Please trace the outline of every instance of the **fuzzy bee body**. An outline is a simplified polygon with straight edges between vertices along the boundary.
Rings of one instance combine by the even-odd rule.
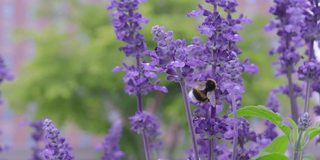
[[[192,102],[205,102],[209,100],[207,94],[209,92],[214,91],[217,87],[216,81],[213,79],[207,79],[206,83],[205,81],[204,89],[202,89],[198,86],[193,88],[192,89],[189,93],[189,96]]]

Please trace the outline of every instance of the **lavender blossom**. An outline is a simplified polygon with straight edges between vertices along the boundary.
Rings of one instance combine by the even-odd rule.
[[[4,65],[4,61],[2,57],[0,57],[0,83],[2,83],[4,81],[9,81],[13,80],[13,76],[9,71],[5,64]]]
[[[318,105],[314,107],[314,111],[318,117],[319,115],[320,117],[320,105]]]
[[[9,146],[7,145],[0,145],[0,153],[1,153],[8,150],[9,148]],[[0,129],[0,135],[2,135],[2,131]]]
[[[121,121],[116,121],[115,123],[114,121],[112,128],[111,127],[107,135],[104,140],[103,145],[102,143],[103,151],[103,155],[101,158],[101,160],[118,160],[122,159],[125,155],[123,151],[122,152],[119,146],[120,136],[121,138],[122,126]]]
[[[13,75],[10,72],[6,66],[2,57],[0,55],[0,84],[4,82],[5,81],[10,81],[14,79]],[[0,96],[0,104],[4,103],[3,102],[2,98]]]
[[[295,65],[299,62],[300,56],[297,50],[303,46],[303,30],[305,26],[304,19],[305,19],[304,12],[307,5],[304,0],[274,0],[275,5],[270,8],[270,13],[274,15],[275,19],[270,21],[270,23],[266,26],[266,30],[271,30],[275,29],[279,38],[279,46],[275,49],[270,52],[271,54],[278,53],[278,60],[274,63],[277,67],[276,75],[285,75],[288,81],[288,94],[290,101],[291,111],[292,117],[297,123],[298,117],[298,111],[297,96],[295,96],[295,93],[293,81],[293,75],[296,71]]]
[[[43,122],[43,130],[46,143],[45,148],[43,152],[43,154],[46,160],[72,160],[74,159],[71,152],[72,150],[71,148],[64,138],[60,136],[60,131],[54,126],[53,122],[49,119],[44,119]]]
[[[157,78],[157,72],[160,72],[161,69],[157,67],[154,63],[150,63],[145,60],[150,57],[150,53],[146,44],[144,37],[140,32],[142,28],[141,24],[149,22],[149,21],[138,12],[139,4],[144,0],[112,0],[108,8],[110,10],[116,10],[111,14],[112,18],[112,22],[117,38],[125,43],[124,47],[119,49],[124,52],[127,57],[135,60],[135,64],[131,65],[124,63],[122,67],[117,67],[112,71],[119,71],[121,70],[127,72],[123,79],[125,83],[125,91],[130,95],[135,95],[137,99],[137,112],[143,114],[142,96],[154,90],[162,91],[163,92],[167,92],[166,88],[159,85],[160,82]],[[148,140],[154,137],[148,137],[149,135],[142,133],[144,145],[146,160],[151,160],[150,150],[150,146]]]
[[[166,32],[163,27],[157,25],[152,28],[152,33],[154,36],[153,40],[157,42],[157,46],[154,52],[151,52],[152,56],[153,62],[162,68],[167,74],[167,79],[171,81],[178,82],[180,86],[182,95],[184,101],[188,124],[191,137],[192,144],[196,160],[200,159],[199,158],[198,151],[196,142],[195,131],[193,126],[191,109],[187,94],[186,82],[192,75],[193,69],[192,67],[194,63],[192,56],[189,56],[187,50],[186,41],[181,39],[175,40],[173,38],[173,32],[171,31]]]
[[[280,106],[279,101],[276,95],[277,92],[275,88],[274,90],[269,93],[269,95],[266,106],[274,112],[279,112],[279,108]],[[263,138],[272,140],[278,136],[278,133],[276,131],[276,127],[272,122],[268,121],[266,121],[265,124],[267,126],[265,130],[262,135]]]
[[[32,148],[32,156],[31,160],[44,160],[43,153],[42,155],[43,150],[44,149],[40,147],[40,144],[44,137],[43,129],[43,122],[41,119],[40,121],[36,121],[31,123],[30,125],[34,130],[34,131],[31,136],[35,144]]]
[[[320,62],[319,62],[315,60],[309,60],[311,61],[306,61],[303,65],[299,67],[298,72],[298,76],[300,80],[306,81],[310,80],[313,81],[317,81],[319,79],[320,75]]]
[[[191,67],[194,72],[190,83],[205,80],[209,78],[215,79],[219,87],[215,90],[214,105],[209,103],[207,105],[199,104],[195,104],[200,107],[205,106],[196,110],[196,114],[200,110],[202,110],[199,118],[198,114],[194,119],[196,131],[199,133],[202,139],[207,139],[211,143],[215,144],[216,142],[209,137],[219,137],[217,131],[216,133],[209,130],[207,126],[225,126],[219,132],[222,132],[224,140],[232,140],[233,146],[232,157],[229,158],[235,159],[237,155],[237,150],[240,145],[238,141],[245,143],[248,141],[242,141],[238,139],[241,128],[238,128],[237,124],[240,123],[236,116],[232,119],[228,119],[217,117],[216,112],[217,106],[223,106],[226,101],[230,106],[229,112],[235,111],[239,107],[241,106],[242,95],[244,92],[242,73],[246,72],[252,74],[258,72],[257,66],[246,60],[242,63],[237,56],[241,54],[241,50],[235,44],[242,39],[241,38],[238,32],[242,27],[241,25],[250,21],[242,14],[238,17],[233,17],[233,13],[236,12],[237,2],[236,0],[223,0],[219,1],[215,0],[210,1],[205,1],[214,8],[212,11],[207,9],[203,6],[199,4],[199,9],[189,13],[188,16],[204,16],[204,21],[198,28],[201,34],[207,37],[208,41],[203,43],[198,40],[188,46],[188,53],[194,57],[192,61],[197,62]],[[213,149],[208,150],[209,160],[213,159],[221,153],[211,153],[216,151],[216,147],[212,146]],[[227,13],[225,18],[218,9],[218,7]]]
[[[310,115],[306,112],[299,118],[298,125],[299,129],[304,131],[305,130],[311,126],[311,119]]]
[[[157,75],[156,73],[160,70],[154,64],[150,63],[144,61],[144,58],[149,56],[147,50],[148,49],[145,42],[144,36],[140,32],[142,23],[146,23],[149,21],[138,12],[137,13],[138,7],[142,0],[112,0],[108,8],[109,10],[116,9],[111,15],[113,17],[112,21],[115,31],[118,40],[125,42],[125,46],[119,49],[124,52],[126,56],[130,57],[134,57],[136,61],[136,65],[130,65],[124,63],[122,67],[117,67],[112,71],[124,71],[127,73],[123,79],[125,83],[125,90],[129,95],[133,95],[146,94],[151,91],[158,90],[163,92],[167,92],[167,88],[159,86],[159,80],[157,80]]]
[[[139,134],[145,134],[148,139],[149,143],[150,141],[150,146],[152,149],[159,150],[161,147],[161,143],[158,138],[159,134],[160,136],[160,130],[159,132],[160,125],[159,121],[156,117],[149,113],[145,112],[138,112],[133,116],[129,117],[129,119],[131,123],[131,130]]]

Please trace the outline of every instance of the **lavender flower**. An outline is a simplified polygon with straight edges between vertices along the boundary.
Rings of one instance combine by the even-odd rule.
[[[161,147],[161,142],[157,139],[160,134],[159,127],[160,129],[160,124],[158,119],[156,117],[149,113],[145,112],[138,112],[133,116],[129,117],[129,119],[131,123],[131,130],[139,134],[144,134],[147,136],[150,143],[150,147],[156,150],[159,150]]]
[[[299,118],[298,125],[299,129],[304,131],[305,130],[311,126],[311,119],[310,115],[306,112]]]
[[[143,61],[143,58],[148,57],[147,47],[145,41],[144,36],[140,32],[142,23],[146,23],[149,21],[138,12],[138,5],[142,2],[139,0],[112,0],[108,8],[109,10],[116,9],[111,15],[113,17],[112,22],[118,39],[126,43],[121,49],[125,54],[127,56],[131,57],[135,57],[136,63],[135,65],[129,65],[124,63],[122,67],[117,67],[112,71],[125,71],[126,75],[123,79],[126,85],[124,90],[130,95],[146,94],[153,90],[157,90],[167,92],[166,88],[159,86],[159,80],[157,80],[157,74],[156,74],[159,70],[154,64]]]
[[[30,125],[34,130],[34,131],[31,136],[35,144],[32,148],[32,156],[31,160],[44,160],[43,156],[42,154],[43,150],[40,146],[40,143],[43,139],[43,122],[41,119],[40,121],[36,121],[31,123]]]
[[[14,79],[13,75],[11,74],[6,66],[2,57],[0,55],[0,84],[4,82],[5,81],[10,81]],[[0,104],[4,102],[3,101],[1,97],[0,100]]]
[[[163,92],[167,92],[166,88],[159,85],[160,82],[157,78],[157,72],[160,72],[161,69],[157,67],[154,63],[150,63],[145,60],[151,56],[147,46],[145,42],[144,36],[140,32],[142,23],[146,23],[149,21],[144,17],[138,12],[137,12],[139,5],[144,0],[112,0],[108,8],[110,10],[116,10],[111,14],[112,18],[112,23],[118,40],[125,42],[125,46],[119,49],[124,52],[126,56],[130,58],[134,58],[136,64],[132,65],[126,64],[124,63],[122,67],[117,67],[112,71],[119,71],[121,70],[127,72],[123,79],[125,83],[125,91],[130,95],[135,95],[137,99],[137,112],[143,114],[142,96],[153,90],[158,90]],[[153,138],[148,134],[142,133],[144,145],[145,155],[147,160],[151,159],[149,144],[148,139]]]
[[[53,122],[49,119],[44,119],[43,122],[43,129],[44,135],[46,142],[45,151],[44,149],[43,154],[46,160],[72,160],[74,159],[71,152],[72,149],[71,148],[64,138],[60,136],[60,131],[54,126]]]
[[[314,111],[318,117],[319,115],[320,117],[320,105],[318,105],[314,107]]]
[[[4,61],[2,57],[0,57],[0,83],[4,81],[8,81],[13,80],[13,76],[9,71],[5,64],[4,65]]]
[[[177,82],[180,82],[189,77],[192,73],[192,68],[189,66],[192,66],[192,57],[188,56],[188,54],[186,50],[186,41],[180,39],[174,40],[173,36],[173,32],[171,31],[165,32],[164,27],[156,25],[152,27],[152,33],[154,36],[153,41],[157,42],[157,46],[152,56],[155,64],[159,66],[168,74],[167,79],[170,80]]]
[[[298,76],[300,80],[309,81],[307,80],[315,81],[319,79],[320,75],[320,63],[315,60],[309,60],[311,61],[306,61],[303,65],[299,67],[298,72]]]
[[[295,66],[300,60],[300,56],[297,49],[303,46],[303,30],[305,26],[304,19],[305,19],[304,12],[307,5],[304,0],[274,0],[275,5],[270,8],[270,13],[274,15],[275,19],[270,21],[270,23],[266,26],[266,30],[272,30],[276,28],[277,34],[280,38],[278,47],[270,52],[271,54],[278,53],[278,60],[274,63],[277,67],[276,75],[285,75],[288,81],[288,95],[290,100],[292,117],[297,123],[298,117],[298,111],[297,96],[295,96],[295,93],[293,81],[293,75],[296,71]]]
[[[207,42],[201,43],[201,41],[197,39],[190,45],[189,45],[187,50],[193,59],[192,61],[197,62],[191,68],[193,69],[193,73],[190,84],[197,81],[202,81],[211,78],[216,80],[218,87],[215,91],[213,98],[215,102],[214,104],[195,104],[200,107],[196,111],[196,115],[194,119],[197,133],[199,133],[202,139],[207,139],[211,143],[215,144],[211,137],[219,137],[219,134],[222,134],[225,140],[233,140],[234,147],[232,153],[232,160],[237,156],[238,140],[242,143],[248,142],[237,139],[242,130],[236,126],[239,122],[236,117],[231,119],[217,117],[216,112],[217,106],[223,106],[226,101],[230,106],[229,112],[235,111],[241,104],[242,95],[244,92],[242,73],[246,72],[252,74],[256,73],[258,70],[256,66],[247,60],[243,62],[239,60],[238,55],[241,54],[241,50],[235,44],[242,39],[241,38],[238,32],[241,28],[243,23],[248,23],[249,21],[242,13],[238,18],[233,17],[233,13],[236,12],[237,2],[236,0],[211,0],[206,2],[213,7],[213,11],[207,9],[203,6],[199,4],[199,9],[189,13],[188,16],[197,16],[201,15],[205,17],[203,22],[198,28],[201,34],[207,37]],[[214,151],[216,152],[215,146],[213,146],[208,150],[209,154],[209,160],[214,159],[214,154],[228,155],[221,153],[211,153]],[[218,9],[219,6],[226,13],[226,17],[223,16]],[[218,132],[209,128],[223,129]],[[200,110],[201,114],[197,115]],[[221,128],[217,126],[224,126]]]
[[[103,144],[102,145],[104,153],[102,157],[101,156],[101,160],[119,160],[123,158],[125,154],[124,153],[120,148],[119,145],[120,138],[122,130],[122,126],[121,121],[116,121],[115,123],[114,121],[112,128],[111,127],[107,135],[104,140]]]
[[[0,153],[1,153],[9,149],[9,146],[7,145],[0,145]],[[0,129],[0,135],[2,135],[2,131]]]

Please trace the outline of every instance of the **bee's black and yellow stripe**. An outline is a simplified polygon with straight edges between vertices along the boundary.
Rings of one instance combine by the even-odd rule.
[[[193,95],[195,99],[201,102],[207,101],[208,99],[205,92],[199,89],[195,88],[193,88],[192,93],[193,91]]]

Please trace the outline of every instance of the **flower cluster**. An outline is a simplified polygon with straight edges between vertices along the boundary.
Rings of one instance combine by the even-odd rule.
[[[8,81],[13,80],[13,76],[9,71],[5,64],[4,65],[4,61],[2,57],[0,57],[0,83],[7,80]]]
[[[30,125],[34,130],[34,131],[31,136],[35,144],[32,148],[32,156],[31,160],[44,160],[42,153],[44,149],[40,148],[40,143],[43,139],[43,122],[41,119],[40,121],[36,121],[31,123]]]
[[[13,76],[9,71],[4,62],[3,58],[0,56],[0,84],[4,82],[5,81],[9,81],[13,80],[14,77]],[[0,104],[3,103],[1,98],[0,100]]]
[[[278,60],[273,64],[277,66],[276,76],[285,75],[288,81],[288,85],[277,89],[283,89],[282,93],[287,94],[290,100],[292,117],[296,122],[298,118],[298,106],[297,99],[301,94],[299,93],[300,89],[298,85],[293,82],[293,77],[296,72],[296,65],[300,61],[301,57],[298,52],[299,48],[303,47],[304,43],[303,39],[305,27],[307,27],[305,23],[305,11],[309,5],[309,4],[302,0],[274,0],[275,5],[270,8],[270,13],[274,15],[275,19],[270,21],[266,28],[267,31],[276,30],[277,34],[279,37],[279,46],[271,51],[270,52],[271,55],[277,52],[278,56]],[[304,79],[308,73],[306,73],[310,68],[310,63],[305,64],[309,66],[300,67],[299,71],[301,74],[300,78]]]
[[[299,129],[304,130],[305,130],[311,126],[311,118],[309,114],[310,113],[305,112],[299,119],[298,121],[298,125]]]
[[[310,99],[313,91],[317,92],[319,88],[320,68],[320,63],[316,58],[314,49],[317,41],[320,39],[320,27],[319,19],[320,9],[318,0],[306,0],[308,1],[300,0],[274,0],[275,6],[270,9],[270,12],[277,18],[270,22],[266,29],[276,29],[277,34],[280,38],[279,43],[279,47],[270,53],[278,52],[278,60],[275,64],[279,65],[277,75],[285,75],[288,81],[288,85],[277,88],[278,92],[282,92],[283,94],[288,95],[290,99],[292,118],[298,124],[299,130],[299,136],[301,137],[305,130],[310,127],[311,121],[309,113]],[[298,113],[298,108],[297,97],[302,96],[305,100],[304,109],[302,113]],[[303,148],[301,151],[301,140],[298,139],[294,148],[296,151],[303,152]],[[306,48],[307,59],[299,54],[298,49],[303,47]],[[304,89],[293,82],[296,77],[307,85],[303,85]],[[298,63],[301,59],[303,57],[304,63],[298,67]],[[296,159],[300,154],[295,152],[293,159]],[[314,108],[315,112],[318,113],[319,111],[317,107]]]
[[[275,6],[270,8],[270,13],[274,15],[276,18],[275,20],[271,20],[269,24],[265,28],[269,31],[275,29],[277,30],[277,35],[280,37],[279,42],[280,45],[276,49],[271,51],[271,54],[275,53],[275,52],[279,54],[278,60],[275,64],[279,66],[277,71],[277,75],[284,75],[291,74],[295,72],[294,65],[298,63],[300,59],[299,53],[297,51],[297,47],[301,47],[303,43],[302,38],[303,37],[302,32],[305,26],[304,19],[305,18],[303,13],[306,6],[305,1],[297,0],[289,1],[291,0],[275,0]]]
[[[124,52],[127,57],[135,61],[135,64],[132,65],[124,63],[122,67],[117,67],[112,71],[124,71],[127,73],[123,78],[125,85],[125,90],[127,94],[136,96],[137,100],[137,114],[129,118],[132,123],[132,130],[143,134],[144,147],[147,160],[151,159],[150,150],[151,146],[148,142],[154,140],[157,135],[158,134],[152,133],[159,128],[159,124],[153,123],[154,121],[153,117],[143,111],[142,96],[154,90],[165,92],[167,92],[166,88],[159,85],[160,82],[157,77],[156,73],[161,72],[162,69],[157,67],[153,62],[148,62],[151,56],[151,54],[146,44],[144,37],[140,32],[142,28],[141,25],[149,21],[137,11],[139,8],[139,4],[144,0],[112,0],[108,8],[110,10],[116,10],[111,14],[112,18],[112,22],[117,38],[125,43],[125,46],[120,49]],[[153,141],[152,144],[156,144]]]
[[[149,57],[148,48],[145,42],[144,36],[140,32],[142,23],[146,23],[149,21],[138,12],[138,5],[142,2],[139,0],[112,0],[108,8],[110,10],[116,9],[111,15],[113,17],[112,22],[118,40],[125,42],[125,46],[120,49],[125,53],[126,56],[131,57],[136,61],[134,65],[125,64],[125,62],[122,67],[117,67],[112,71],[124,71],[127,73],[123,79],[125,83],[125,91],[130,95],[146,94],[151,91],[158,90],[163,92],[167,92],[166,88],[159,85],[159,80],[157,80],[157,76],[156,72],[159,72],[159,68],[156,67],[153,63],[149,63],[144,60],[147,57]]]
[[[125,156],[124,152],[120,149],[119,145],[122,129],[122,125],[121,121],[115,121],[112,126],[112,128],[110,128],[108,133],[104,140],[103,145],[102,143],[103,151],[103,155],[101,158],[101,160],[119,160]]]
[[[157,42],[157,46],[154,52],[150,52],[152,53],[152,55],[154,63],[161,67],[168,75],[166,79],[177,82],[181,82],[182,80],[191,76],[193,69],[190,67],[194,65],[192,57],[188,56],[186,44],[186,41],[181,39],[174,40],[173,36],[173,32],[171,31],[166,32],[163,26],[162,26],[157,25],[152,28],[152,33],[154,36],[153,41]]]
[[[157,138],[160,134],[159,127],[160,129],[160,123],[158,119],[156,117],[149,113],[145,112],[138,112],[133,116],[129,117],[129,118],[131,125],[131,130],[139,134],[145,134],[150,142],[150,147],[157,150],[158,149],[161,147],[161,142]]]
[[[0,55],[0,84],[4,82],[4,81],[8,81],[13,80],[13,76],[9,71],[4,62],[3,58]],[[0,153],[8,149],[8,146],[4,145],[1,145],[0,148]],[[3,102],[2,98],[0,96],[0,104],[4,103]],[[1,135],[1,131],[0,129],[0,133]],[[0,93],[1,95],[1,90]]]
[[[60,131],[54,126],[53,122],[49,119],[44,119],[43,122],[43,130],[46,143],[45,148],[43,152],[43,154],[46,160],[72,160],[74,159],[71,152],[72,149],[71,148],[64,138],[60,136]]]
[[[214,0],[205,2],[212,6],[213,10],[209,10],[200,4],[198,10],[195,10],[189,13],[188,16],[204,16],[204,21],[198,28],[201,34],[207,37],[207,42],[202,42],[198,38],[194,38],[193,43],[186,48],[195,65],[190,66],[193,70],[193,75],[189,84],[194,82],[201,81],[211,78],[217,82],[218,86],[213,97],[215,103],[199,104],[195,104],[200,107],[196,110],[195,115],[194,122],[197,133],[200,134],[201,139],[211,140],[210,136],[220,137],[226,140],[233,140],[235,148],[240,147],[241,151],[244,151],[243,144],[249,141],[255,142],[255,138],[248,139],[241,134],[245,132],[242,127],[234,127],[244,122],[240,119],[220,117],[216,116],[216,112],[219,112],[219,107],[224,105],[226,103],[230,105],[229,113],[237,109],[241,104],[242,95],[244,92],[244,88],[242,76],[244,72],[251,74],[258,72],[258,68],[248,60],[241,62],[238,57],[241,53],[241,49],[237,48],[236,43],[241,40],[241,38],[238,32],[242,28],[242,24],[250,22],[244,15],[240,14],[239,17],[233,17],[233,13],[236,12],[237,2],[234,0]],[[218,8],[220,8],[227,14],[224,16]],[[229,155],[223,152],[217,155]],[[204,153],[203,156],[209,155],[208,153]],[[214,104],[213,109],[210,109]]]
[[[305,61],[303,65],[299,67],[298,72],[298,76],[300,80],[307,81],[309,80],[316,81],[319,79],[320,75],[320,62],[319,62],[315,60],[311,60],[309,61]]]

